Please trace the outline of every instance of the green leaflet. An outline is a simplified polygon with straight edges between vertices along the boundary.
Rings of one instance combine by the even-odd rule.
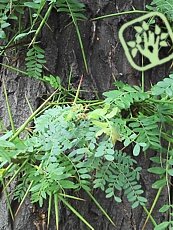
[[[139,204],[143,205],[147,200],[143,197],[141,195],[143,192],[142,188],[140,184],[138,184],[138,176],[141,169],[141,168],[137,167],[135,170],[132,166],[134,164],[134,160],[132,159],[124,153],[116,151],[114,154],[114,161],[110,162],[102,162],[97,171],[95,180],[94,181],[94,188],[99,188],[106,192],[106,196],[107,198],[114,197],[115,202],[121,202],[121,198],[117,197],[117,192],[121,190],[124,190],[124,194],[128,197],[127,198],[131,203],[136,205],[136,208]]]
[[[169,96],[167,97],[172,98],[173,94],[173,74],[172,74],[168,77],[170,78],[165,78],[161,81],[160,81],[155,85],[153,86],[151,90],[153,96],[154,95],[160,96],[159,95],[165,96]]]
[[[56,6],[58,7],[57,10],[59,12],[63,12],[68,13],[71,18],[73,13],[73,18],[76,20],[82,19],[86,19],[86,18],[83,13],[85,8],[85,5],[82,3],[76,0],[60,0],[56,2]]]
[[[136,137],[135,142],[139,143],[135,145],[135,151],[139,153],[139,147],[143,145],[143,149],[145,150],[151,147],[155,149],[159,149],[161,147],[160,144],[160,138],[158,122],[159,121],[157,115],[147,116],[142,115],[144,114],[139,114],[139,115],[134,121],[130,122],[128,126],[131,128],[136,135]],[[139,154],[135,154],[133,155],[137,155]],[[142,143],[144,144],[141,144]]]
[[[119,108],[122,109],[126,109],[130,108],[130,107],[133,103],[138,102],[144,101],[149,97],[148,93],[142,92],[140,88],[131,86],[129,85],[121,84],[119,88],[116,90],[114,90],[103,93],[104,96],[106,97],[105,102],[109,104],[110,103],[115,105]],[[118,85],[119,87],[119,83],[117,83]]]
[[[167,229],[167,227],[171,224],[167,221],[164,222],[158,225],[153,229],[155,230],[163,230]]]
[[[39,79],[43,78],[42,77],[42,72],[43,64],[47,63],[46,62],[44,54],[44,50],[39,47],[38,45],[34,45],[33,47],[29,49],[26,55],[27,57],[25,58],[26,64],[26,68],[28,76]]]

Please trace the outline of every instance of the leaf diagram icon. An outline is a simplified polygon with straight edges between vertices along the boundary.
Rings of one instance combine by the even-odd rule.
[[[170,44],[173,44],[173,33],[169,24],[166,18],[163,14],[156,12],[148,14],[126,23],[121,28],[119,32],[119,37],[122,45],[125,51],[125,53],[131,65],[136,69],[140,71],[144,71],[161,64],[165,63],[173,58],[173,53],[166,55],[166,57],[160,57],[160,54],[163,48],[170,48]],[[128,41],[125,40],[125,30],[132,27],[134,32],[134,36],[132,40]],[[143,66],[138,65],[135,61],[136,55],[140,55],[147,60],[145,65]],[[163,22],[161,26],[157,23],[158,19]]]

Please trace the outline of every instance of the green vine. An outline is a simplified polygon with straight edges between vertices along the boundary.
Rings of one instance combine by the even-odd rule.
[[[14,169],[18,173],[14,176],[18,178],[18,185],[15,190],[15,198],[21,200],[25,197],[26,191],[30,194],[32,202],[39,202],[41,207],[45,200],[56,191],[58,198],[63,194],[68,195],[68,190],[72,190],[77,191],[81,189],[91,192],[93,187],[95,189],[99,188],[105,192],[105,198],[113,197],[115,201],[119,203],[122,199],[118,194],[122,191],[134,209],[140,205],[145,206],[147,201],[139,181],[140,175],[142,169],[126,150],[130,144],[133,148],[133,155],[137,156],[142,153],[152,149],[162,153],[162,158],[156,156],[150,159],[158,165],[147,170],[150,173],[154,173],[160,177],[153,185],[153,189],[160,189],[170,183],[168,177],[173,175],[172,164],[172,129],[165,130],[165,126],[172,124],[172,111],[173,107],[172,98],[166,97],[166,89],[171,87],[165,84],[165,79],[152,87],[150,91],[142,93],[141,89],[127,85],[121,82],[116,84],[118,88],[114,90],[104,93],[105,99],[100,107],[88,112],[82,104],[75,104],[71,106],[58,106],[48,109],[41,115],[35,119],[35,126],[31,136],[29,136],[25,139],[19,139],[15,134],[15,140],[11,131],[0,137],[1,178],[7,181]],[[155,95],[156,89],[159,85],[163,92]],[[9,169],[3,166],[7,164],[11,164],[14,166]],[[122,143],[121,149],[116,145],[117,141]],[[160,139],[164,140],[164,146],[161,145]],[[173,79],[171,75],[166,79]],[[164,103],[161,102],[163,97]],[[24,161],[25,163],[21,168]]]
[[[170,197],[171,178],[173,174],[173,135],[172,131],[173,125],[173,118],[172,114],[173,108],[173,74],[170,75],[151,87],[149,91],[144,92],[144,72],[142,76],[142,87],[133,86],[120,82],[115,82],[115,89],[103,93],[104,101],[84,101],[79,98],[81,81],[76,92],[64,89],[58,76],[44,76],[45,53],[39,42],[39,35],[43,27],[48,26],[48,19],[53,8],[58,13],[66,13],[71,19],[77,35],[86,73],[90,72],[78,24],[78,20],[85,20],[85,5],[77,0],[36,0],[30,1],[18,0],[0,0],[0,40],[4,42],[0,47],[0,55],[5,58],[9,49],[17,47],[23,42],[28,48],[25,60],[25,70],[21,70],[7,64],[1,64],[6,68],[48,83],[57,89],[26,121],[23,125],[16,130],[7,95],[5,84],[3,86],[12,131],[7,131],[0,122],[0,178],[9,211],[13,220],[15,216],[10,203],[10,194],[8,194],[8,187],[14,180],[18,182],[13,193],[13,198],[19,201],[17,213],[28,195],[33,203],[38,203],[41,208],[45,201],[49,200],[47,227],[49,226],[51,215],[52,204],[54,204],[56,224],[58,230],[59,214],[58,205],[60,201],[74,213],[89,229],[94,229],[89,223],[70,203],[70,199],[76,199],[83,203],[83,199],[78,197],[78,191],[84,190],[110,222],[115,226],[112,220],[93,196],[93,191],[100,188],[105,194],[105,198],[113,198],[114,202],[121,203],[125,196],[133,209],[142,206],[147,215],[143,230],[150,218],[155,230],[173,228],[172,211],[173,206]],[[137,156],[142,155],[144,160],[150,150],[156,151],[157,155],[151,158],[152,167],[148,169],[148,173],[155,174],[158,179],[152,184],[152,188],[158,190],[150,210],[146,209],[148,202],[145,196],[145,191],[140,183],[140,175],[143,171]],[[167,188],[169,201],[159,209],[159,213],[169,213],[169,220],[157,224],[152,216],[153,210],[165,186]],[[168,0],[164,1],[153,0],[149,9],[159,11],[166,14],[168,18],[172,21],[172,2]],[[121,15],[126,13],[131,14],[148,12],[135,10],[113,14],[100,16],[92,20],[98,20]],[[27,9],[31,24],[26,29],[21,21]],[[51,103],[48,102],[56,93],[58,100]],[[20,133],[29,130],[25,138],[21,138]],[[34,127],[30,128],[29,123],[34,119]],[[13,30],[13,36],[8,40],[8,34]]]

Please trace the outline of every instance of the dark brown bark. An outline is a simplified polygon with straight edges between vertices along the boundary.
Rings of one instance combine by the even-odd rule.
[[[52,31],[46,26],[42,31],[41,37],[42,47],[46,50],[47,67],[51,73],[60,76],[64,85],[66,85],[70,69],[71,67],[73,71],[73,77],[71,82],[74,86],[78,85],[81,75],[84,74],[84,80],[81,87],[89,92],[82,94],[84,98],[91,99],[96,97],[96,93],[92,92],[96,90],[99,96],[105,91],[113,87],[114,80],[121,80],[130,84],[140,85],[140,73],[134,70],[129,64],[119,41],[118,35],[118,31],[122,24],[134,17],[125,15],[97,21],[89,20],[99,15],[103,15],[132,9],[131,5],[138,9],[144,9],[144,6],[151,1],[119,0],[115,1],[103,0],[98,0],[92,1],[88,0],[84,0],[87,11],[88,21],[79,23],[83,41],[89,66],[89,72],[87,75],[84,69],[80,48],[74,27],[70,22],[68,16],[60,14],[58,16],[57,12],[53,11],[48,22]],[[123,200],[122,204],[116,204],[112,199],[105,199],[105,196],[99,189],[94,195],[116,224],[115,228],[110,223],[83,192],[79,195],[87,200],[84,202],[72,202],[79,211],[91,224],[97,230],[141,230],[147,216],[141,207],[132,210],[129,204],[122,194]],[[5,81],[14,119],[17,127],[23,123],[30,113],[25,96],[26,95],[34,109],[38,107],[42,96],[49,92],[43,83],[36,80],[21,76],[20,74],[13,73],[3,67],[1,70],[1,76]],[[4,195],[2,195],[0,201],[0,230],[26,230],[45,229],[43,214],[46,210],[41,210],[33,207],[27,198],[25,203],[16,217],[14,222],[12,222],[4,200]],[[149,157],[156,153],[151,153],[146,157],[141,154],[138,164],[144,168],[141,177],[141,182],[145,191],[145,195],[148,200],[148,209],[153,201],[156,191],[151,189],[151,185],[156,178],[147,172],[147,169],[150,165]],[[78,230],[87,229],[70,211],[61,206],[60,209],[60,230]],[[164,65],[145,73],[146,87],[149,87],[151,82],[155,82],[166,75],[168,71],[168,65]],[[0,91],[0,116],[3,120],[6,126],[9,127],[9,121],[2,88],[1,84]],[[158,209],[167,199],[167,193],[164,191],[153,213],[154,218],[159,224],[165,217],[158,213]],[[56,230],[53,210],[51,224],[49,229]],[[21,53],[20,60],[15,61],[16,66],[24,66],[22,61],[24,57]],[[150,230],[154,228],[149,221],[146,230]],[[16,203],[12,202],[14,209]]]

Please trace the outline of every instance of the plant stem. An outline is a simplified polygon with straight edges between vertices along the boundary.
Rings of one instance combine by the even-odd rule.
[[[58,230],[59,228],[59,216],[58,203],[59,205],[58,198],[58,194],[56,194],[58,193],[54,194],[54,201],[55,211],[56,225],[56,229]]]
[[[28,45],[30,46],[35,42],[36,38],[38,35],[43,26],[48,18],[51,12],[53,5],[54,4],[51,4],[48,9],[45,15],[38,28],[35,33],[35,34],[30,44]]]
[[[166,164],[166,181],[167,185],[168,197],[168,202],[171,207],[171,198],[170,189],[169,180],[169,176],[168,171],[170,166],[169,161],[170,159],[171,161],[172,157],[171,155],[169,159],[169,153],[171,144],[169,141],[167,151],[167,155],[166,159],[167,157]],[[171,223],[172,216],[170,215],[170,211],[169,213],[169,220]]]
[[[28,187],[26,192],[25,193],[24,198],[23,196],[22,200],[19,205],[15,214],[16,217],[21,207],[27,196],[32,185],[34,181],[32,180]]]
[[[150,214],[150,219],[154,226],[154,227],[158,225],[157,224],[152,216]],[[146,215],[149,215],[149,212],[145,206],[143,206],[144,211],[148,214]]]
[[[145,92],[145,80],[144,71],[142,71],[142,92]]]
[[[25,165],[28,161],[28,159],[26,159],[19,168],[10,179],[3,189],[3,190],[7,188],[10,184],[20,172],[21,170]],[[8,171],[8,168],[5,170]]]
[[[28,76],[28,74],[24,71],[18,69],[12,66],[11,66],[1,63],[1,65],[16,72],[18,72],[24,75]]]
[[[82,75],[79,83],[77,91],[75,97],[73,104],[73,105],[76,104],[77,100],[79,96],[81,86],[83,78],[83,75]]]
[[[32,112],[34,113],[29,117],[28,118],[20,127],[10,139],[10,141],[14,140],[25,128],[32,119],[33,121],[33,119],[37,114],[46,104],[56,93],[58,90],[57,90],[46,100],[45,100],[41,106],[34,111],[36,112]]]
[[[90,228],[92,230],[94,230],[94,228],[82,217],[80,213],[75,210],[64,198],[61,197],[63,196],[59,196],[59,200],[60,198],[61,200],[74,214],[85,224],[86,224],[86,226]]]
[[[116,226],[112,219],[110,217],[106,212],[97,201],[92,195],[91,193],[86,190],[85,189],[86,192],[94,202],[96,205],[100,210],[107,218],[112,224],[114,226]]]
[[[132,11],[128,11],[117,13],[110,14],[102,16],[97,17],[92,19],[92,21],[95,20],[105,19],[106,18],[118,16],[126,14],[130,14],[139,13],[145,14],[149,12],[148,11],[134,10]]]
[[[173,100],[167,101],[169,100],[163,100],[151,99],[152,98],[148,99],[152,102],[161,103],[173,104]]]
[[[40,6],[36,14],[37,15],[33,21],[32,23],[31,21],[31,25],[30,32],[32,30],[35,25],[38,18],[39,17],[41,17],[42,20],[44,20],[41,16],[40,14],[44,7],[46,3],[46,0],[42,1]]]
[[[72,17],[73,22],[76,29],[77,34],[81,50],[84,63],[85,69],[88,75],[89,70],[88,72],[88,66],[85,53],[83,44],[79,28],[76,20],[74,16],[71,8],[70,5],[67,0],[66,1],[67,5],[69,9],[71,17]]]
[[[160,196],[161,192],[163,188],[162,186],[161,189],[160,187],[157,193],[153,203],[149,212],[146,220],[142,228],[142,230],[144,230],[148,221],[151,216],[151,212],[152,213],[155,206]]]
[[[14,135],[15,132],[15,128],[13,119],[11,109],[9,103],[8,97],[5,84],[4,80],[2,80],[3,84],[3,88],[5,97],[6,105],[7,105],[7,109],[8,113],[11,126],[11,128]]]
[[[97,105],[105,103],[102,101],[96,100],[90,101],[92,100],[85,100],[87,101],[79,99],[78,100],[76,103],[80,104],[84,103],[82,104],[91,103],[91,104],[86,105],[89,106],[87,105],[91,106],[97,104],[95,105],[99,104]],[[51,102],[47,104],[56,105],[63,105],[72,104],[75,102],[71,101],[66,101],[62,102]]]
[[[142,73],[142,77],[141,82],[142,80],[141,84],[142,92],[145,92],[145,74],[143,70]],[[143,55],[142,57],[142,68],[143,66]]]
[[[47,221],[47,229],[49,229],[50,218],[52,203],[52,193],[50,193],[49,197],[48,208]]]
[[[10,212],[11,217],[14,222],[14,217],[11,206],[9,197],[7,189],[5,188],[5,184],[3,178],[1,178],[2,183],[4,190],[4,194],[7,202],[7,206]]]
[[[86,201],[84,199],[77,197],[73,196],[63,193],[59,193],[60,196],[64,196],[63,197],[72,199],[80,201]]]

